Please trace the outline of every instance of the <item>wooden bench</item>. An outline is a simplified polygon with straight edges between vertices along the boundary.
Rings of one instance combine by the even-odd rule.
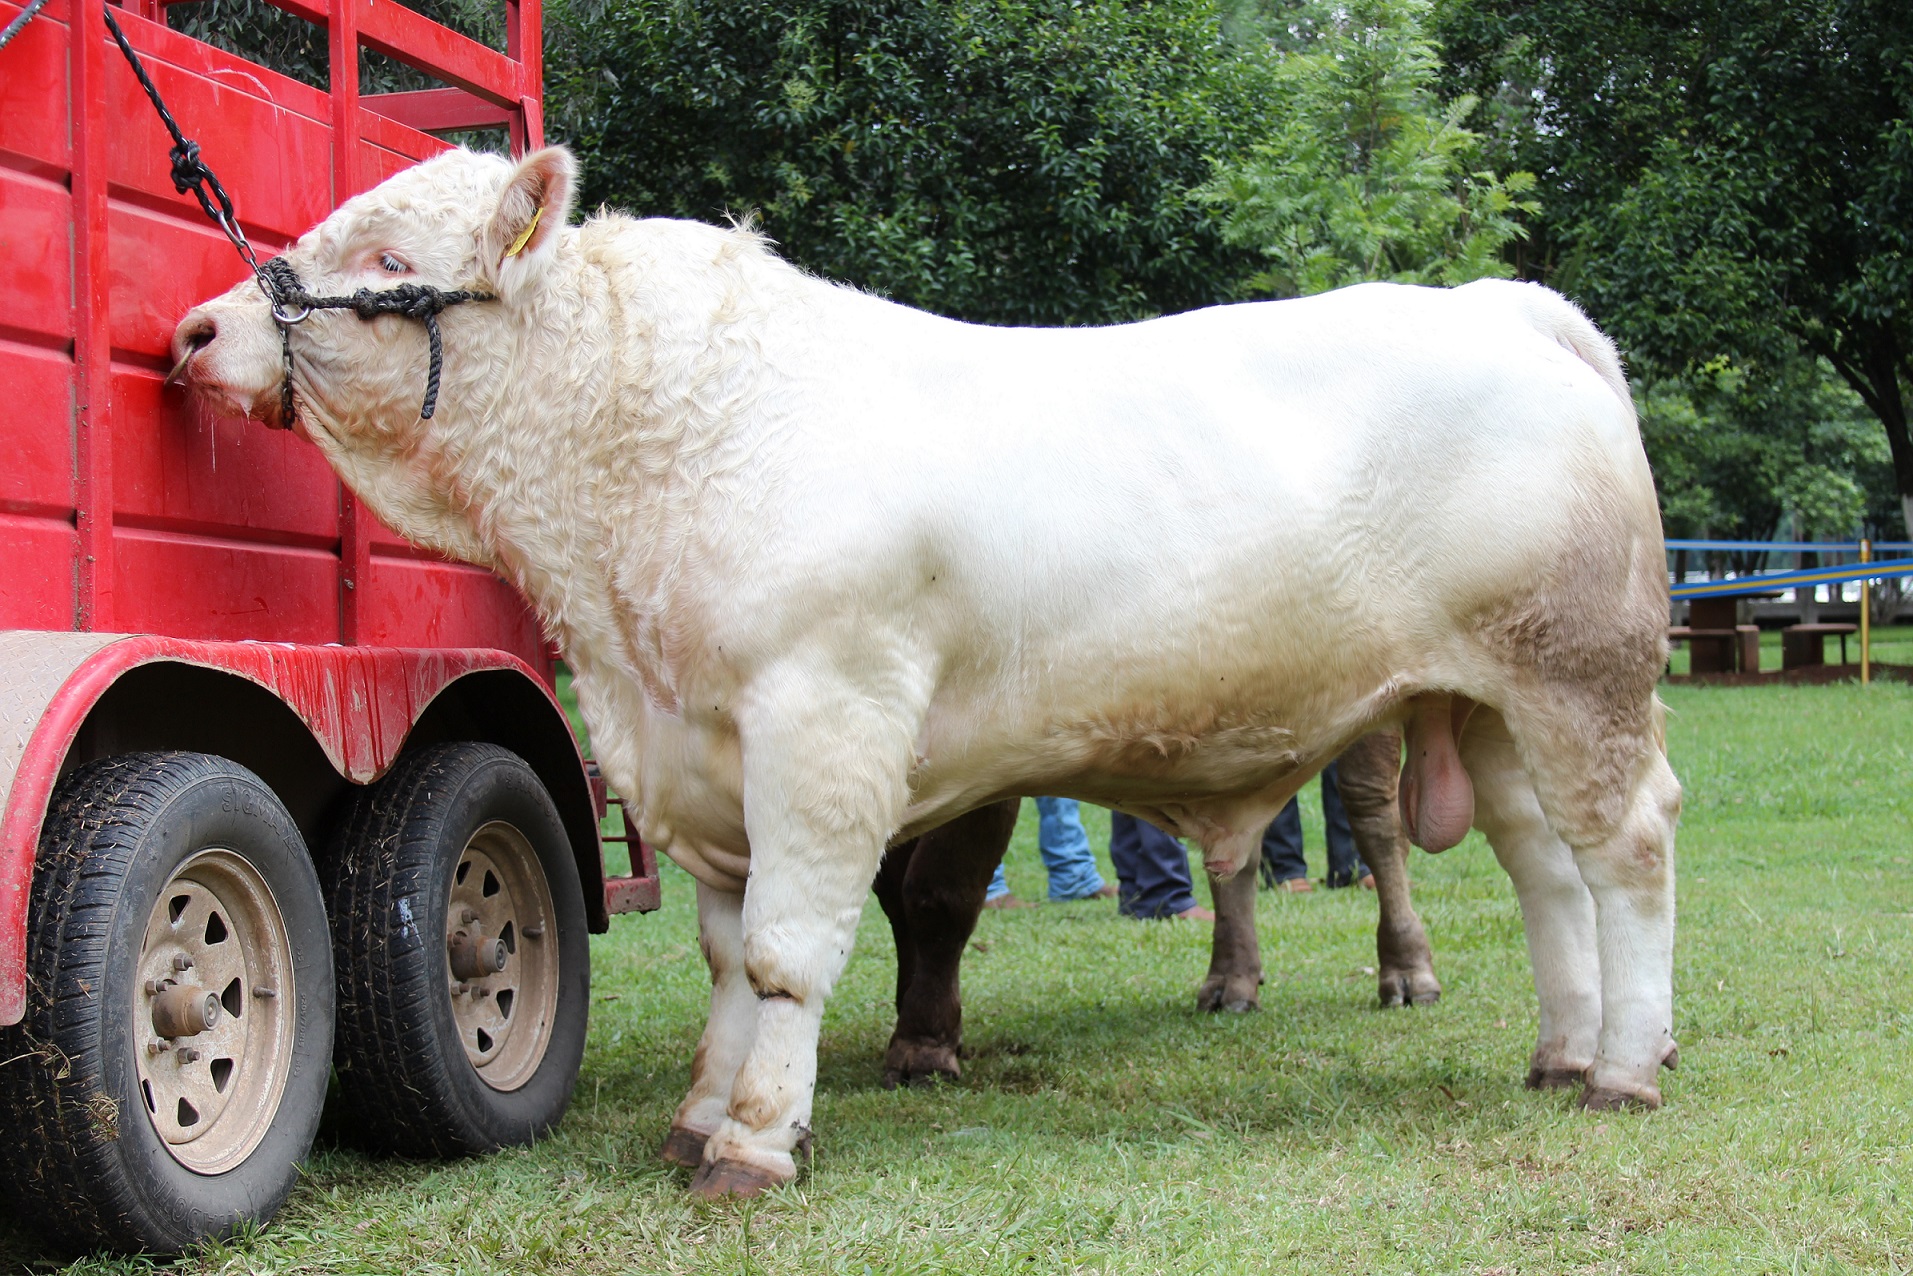
[[[1757,626],[1737,624],[1737,601],[1733,596],[1694,599],[1689,607],[1689,625],[1668,627],[1669,641],[1687,641],[1690,649],[1690,673],[1759,672],[1759,631]]]
[[[1803,623],[1789,626],[1782,630],[1782,669],[1789,669],[1824,666],[1824,639],[1835,634],[1840,638],[1840,665],[1848,664],[1846,637],[1857,632],[1858,625],[1846,623]]]

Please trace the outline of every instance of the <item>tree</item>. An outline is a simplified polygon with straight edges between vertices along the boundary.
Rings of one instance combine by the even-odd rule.
[[[1268,133],[1242,162],[1223,165],[1199,194],[1222,210],[1227,242],[1255,248],[1268,264],[1247,283],[1250,291],[1296,297],[1370,279],[1445,285],[1513,273],[1501,250],[1525,233],[1515,216],[1539,210],[1525,195],[1534,181],[1525,171],[1501,177],[1478,164],[1479,136],[1460,124],[1476,105],[1469,96],[1444,104],[1435,93],[1438,57],[1424,30],[1430,7],[1424,0],[1353,0],[1348,4],[1283,14],[1274,91],[1264,110]]]
[[[1903,517],[1913,529],[1913,439],[1908,433],[1907,387],[1913,371],[1913,10],[1896,0],[1629,0],[1441,0],[1439,29],[1450,61],[1449,89],[1477,94],[1476,125],[1494,137],[1503,154],[1536,172],[1550,219],[1540,257],[1528,268],[1580,297],[1620,339],[1634,365],[1656,374],[1686,374],[1725,362],[1767,380],[1784,380],[1802,357],[1821,359],[1847,383],[1883,429]]]
[[[637,212],[708,219],[753,210],[784,253],[806,268],[950,315],[998,323],[1097,323],[1183,309],[1227,298],[1249,259],[1223,243],[1213,218],[1189,194],[1208,173],[1208,157],[1239,153],[1238,122],[1250,118],[1264,74],[1258,61],[1226,41],[1212,1],[1026,0],[609,0],[600,8],[576,7],[561,24],[553,50],[551,119],[585,159],[585,196]]]

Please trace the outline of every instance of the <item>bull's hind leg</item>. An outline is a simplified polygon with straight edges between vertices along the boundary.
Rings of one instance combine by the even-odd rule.
[[[1595,705],[1565,697],[1547,713],[1507,713],[1508,723],[1548,824],[1571,849],[1575,866],[1593,901],[1600,981],[1601,1027],[1582,1102],[1593,1108],[1660,1105],[1659,1071],[1677,1058],[1672,1030],[1672,953],[1675,915],[1674,834],[1682,793],[1659,745],[1658,705],[1649,694],[1634,706]]]
[[[1593,900],[1575,864],[1572,851],[1550,828],[1501,716],[1485,708],[1478,711],[1462,742],[1462,755],[1476,793],[1475,819],[1514,885],[1523,918],[1539,1008],[1539,1031],[1526,1082],[1531,1089],[1576,1085],[1594,1059],[1601,1027],[1601,985]]]
[[[1245,1013],[1259,1008],[1259,988],[1263,980],[1255,918],[1259,863],[1254,858],[1237,873],[1227,878],[1211,878],[1211,891],[1216,915],[1209,972],[1197,995],[1200,1010]]]
[[[1403,739],[1397,730],[1382,730],[1363,737],[1343,752],[1338,763],[1338,786],[1359,854],[1375,878],[1379,907],[1377,934],[1377,966],[1380,1003],[1383,1007],[1433,1004],[1439,1000],[1442,990],[1433,970],[1431,949],[1422,922],[1412,904],[1406,864],[1409,846],[1397,805]]]
[[[741,917],[744,896],[720,891],[701,883],[696,887],[701,947],[713,981],[709,1017],[694,1058],[692,1088],[675,1113],[660,1156],[668,1162],[693,1168],[701,1164],[706,1141],[725,1119],[734,1079],[752,1044],[757,1023],[757,999],[746,978]]]
[[[754,1037],[733,1082],[725,1118],[707,1142],[691,1191],[703,1197],[752,1196],[796,1177],[798,1156],[809,1156],[819,1028],[826,1000],[849,956],[862,907],[886,843],[907,802],[912,733],[899,713],[863,690],[806,669],[784,669],[755,690],[752,711],[742,719],[744,812],[752,862],[742,910],[744,970],[756,1000]]]
[[[992,873],[1002,859],[1016,823],[1021,800],[1013,799],[979,808],[887,853],[874,887],[890,921],[898,955],[897,1024],[885,1056],[884,1087],[960,1078],[961,1009],[959,971],[962,954],[979,918]]]

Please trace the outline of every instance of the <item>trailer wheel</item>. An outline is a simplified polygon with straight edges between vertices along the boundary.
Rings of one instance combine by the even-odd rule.
[[[277,796],[248,769],[213,755],[170,752],[125,754],[84,764],[59,786],[45,819],[35,867],[27,934],[29,1000],[25,1020],[0,1032],[0,1188],[38,1230],[76,1248],[175,1250],[273,1215],[291,1190],[316,1131],[325,1096],[332,1039],[333,980],[323,900],[303,839]]]
[[[335,1059],[350,1130],[370,1146],[408,1156],[472,1155],[536,1140],[556,1125],[568,1104],[583,1054],[589,998],[589,959],[581,885],[572,850],[555,805],[536,774],[515,754],[487,743],[435,745],[403,759],[384,779],[359,795],[341,825],[323,868],[333,921],[340,1012]]]

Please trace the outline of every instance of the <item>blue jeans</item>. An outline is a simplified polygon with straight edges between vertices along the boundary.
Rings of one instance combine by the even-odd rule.
[[[1197,905],[1186,852],[1179,841],[1151,824],[1120,812],[1112,812],[1110,854],[1119,878],[1119,909],[1124,915],[1144,919],[1173,917]]]
[[[1348,816],[1339,794],[1336,764],[1331,763],[1321,773],[1321,790],[1328,854],[1327,884],[1331,887],[1347,887],[1360,880],[1367,872],[1355,848]],[[1261,875],[1266,884],[1271,885],[1307,876],[1298,799],[1292,798],[1267,829],[1263,837]]]
[[[1040,797],[1035,799],[1039,815],[1039,853],[1048,872],[1048,896],[1053,903],[1088,898],[1103,888],[1104,882],[1099,873],[1081,820],[1078,802],[1070,799]],[[1003,868],[1000,863],[986,893],[986,898],[993,899],[1009,894],[1009,890]]]

